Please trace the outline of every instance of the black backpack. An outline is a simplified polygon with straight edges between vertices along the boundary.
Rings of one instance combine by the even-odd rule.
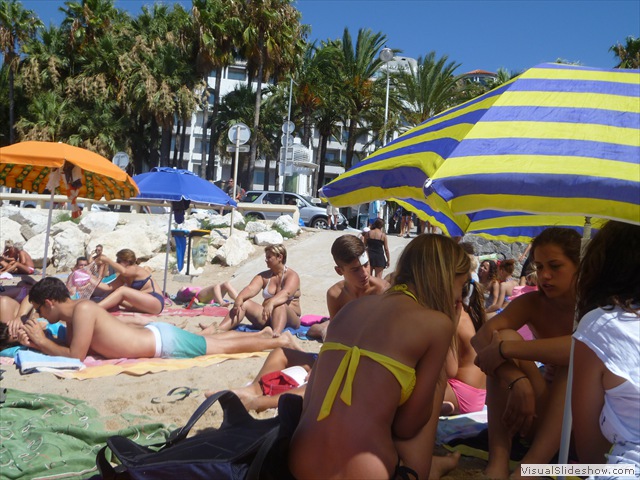
[[[265,419],[256,419],[251,416],[237,396],[232,391],[221,391],[205,400],[194,413],[185,426],[172,432],[166,442],[148,447],[139,445],[126,437],[114,436],[107,439],[107,445],[98,452],[96,463],[104,480],[144,479],[163,480],[186,479],[193,480],[208,479],[225,480],[292,479],[287,467],[287,456],[289,441],[299,419],[302,407],[302,397],[295,395],[284,395],[280,397],[277,417]],[[223,421],[219,429],[208,430],[187,438],[192,427],[203,414],[218,400],[223,410]],[[108,447],[121,465],[113,467],[105,457]]]

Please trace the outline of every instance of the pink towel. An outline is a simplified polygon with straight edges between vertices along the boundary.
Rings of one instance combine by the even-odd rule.
[[[303,315],[300,320],[301,325],[306,326],[310,326],[316,323],[321,323],[323,319],[329,318],[328,317],[320,315]]]

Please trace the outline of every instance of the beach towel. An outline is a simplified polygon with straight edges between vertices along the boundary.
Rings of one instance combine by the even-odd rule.
[[[290,327],[287,327],[283,330],[289,332],[293,335],[299,338],[304,340],[308,339],[306,335],[309,329],[309,327],[301,325],[298,329],[294,329]],[[244,332],[256,332],[262,330],[250,324],[240,324],[233,330]]]
[[[200,356],[195,358],[177,359],[148,358],[142,359],[97,359],[93,357],[87,357],[84,362],[86,369],[75,371],[65,371],[59,370],[50,372],[60,378],[71,378],[80,380],[125,374],[136,376],[166,371],[176,371],[194,367],[205,367],[228,360],[255,357],[266,357],[269,352],[251,352],[253,353],[230,354],[217,354]]]
[[[78,359],[60,356],[53,356],[30,350],[18,350],[16,354],[16,364],[20,370],[21,374],[26,374],[35,372],[50,371],[75,371],[84,369],[85,365]]]
[[[203,316],[225,317],[229,311],[227,307],[213,306],[205,306],[202,308],[195,309],[181,308],[166,308],[159,314],[153,314],[134,312],[121,311],[121,310],[110,311],[111,315],[118,316],[137,316],[150,317],[167,316],[192,317],[205,315]]]
[[[0,445],[0,472],[2,479],[85,479],[95,476],[97,472],[95,461],[97,453],[105,444],[109,437],[116,434],[131,438],[145,445],[164,442],[173,426],[166,427],[160,423],[154,422],[148,417],[125,414],[101,418],[96,410],[82,401],[57,395],[29,393],[13,389],[8,389],[5,403],[0,404],[0,417],[2,421],[2,441]],[[109,424],[110,432],[105,428]]]
[[[317,323],[321,323],[329,319],[329,317],[328,316],[318,315],[312,315],[308,314],[310,315],[303,315],[300,320],[301,325],[306,326],[310,326]]]

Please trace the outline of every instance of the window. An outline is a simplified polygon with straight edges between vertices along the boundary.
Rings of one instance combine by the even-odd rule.
[[[244,68],[238,67],[228,67],[227,78],[231,80],[246,81],[246,71]]]
[[[283,194],[281,193],[269,193],[265,195],[264,199],[267,203],[271,204],[282,205]]]

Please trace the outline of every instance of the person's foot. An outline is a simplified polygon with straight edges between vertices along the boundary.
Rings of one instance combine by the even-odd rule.
[[[434,455],[432,458],[431,468],[429,474],[429,479],[438,479],[447,474],[456,468],[461,455],[457,450],[456,452],[450,453],[444,456],[440,456]]]
[[[198,326],[203,330],[198,334],[202,335],[208,335],[217,333],[217,325],[215,322],[209,325],[205,325],[204,323],[199,323]]]
[[[337,231],[337,226],[333,226],[332,229],[333,230]]]
[[[296,337],[292,335],[289,331],[284,331],[279,338],[283,342],[281,346],[283,347],[301,351],[306,351],[300,346],[296,340]]]

